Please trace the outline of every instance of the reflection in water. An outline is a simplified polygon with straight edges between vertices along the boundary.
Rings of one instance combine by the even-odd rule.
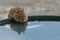
[[[25,29],[26,31],[27,23],[22,24],[20,23],[11,23],[10,25],[12,29],[13,30],[17,32],[18,32],[19,35],[22,31],[24,34]]]

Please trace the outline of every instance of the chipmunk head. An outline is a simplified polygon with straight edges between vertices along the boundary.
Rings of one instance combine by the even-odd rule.
[[[24,11],[25,10],[19,7],[16,8],[15,7],[12,11],[14,10],[13,14],[12,12],[12,17],[13,17],[15,21],[24,23],[25,22],[29,19],[26,18],[29,18],[25,15]],[[11,11],[10,12],[11,14]]]
[[[13,19],[14,17],[15,21],[19,22],[23,22],[22,23],[27,21],[27,18],[24,12],[24,9],[23,9],[19,7],[18,6],[15,10],[14,14],[13,15]]]

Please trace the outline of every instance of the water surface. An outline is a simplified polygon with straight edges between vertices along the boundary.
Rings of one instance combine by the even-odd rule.
[[[41,22],[39,21],[40,22],[36,21],[34,22],[29,22],[25,24],[13,23],[0,26],[0,40],[60,40],[60,22],[56,22],[44,21]]]

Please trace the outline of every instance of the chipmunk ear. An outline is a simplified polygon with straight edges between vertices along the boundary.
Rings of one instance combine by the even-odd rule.
[[[24,9],[22,9],[22,12],[24,12]]]

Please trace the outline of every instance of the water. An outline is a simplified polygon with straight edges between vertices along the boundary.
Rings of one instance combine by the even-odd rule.
[[[40,22],[36,21],[34,22],[30,22],[23,24],[15,23],[7,24],[0,26],[0,40],[60,40],[60,22],[56,22],[44,21]]]

